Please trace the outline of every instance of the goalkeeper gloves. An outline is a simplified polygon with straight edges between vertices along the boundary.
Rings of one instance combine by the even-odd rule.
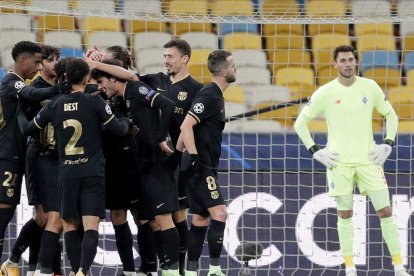
[[[392,151],[392,147],[394,143],[393,141],[386,139],[383,144],[377,145],[379,144],[375,144],[372,150],[370,151],[369,156],[370,160],[374,162],[376,164],[382,166],[391,153]]]
[[[309,150],[313,156],[313,158],[320,162],[321,163],[329,169],[336,167],[337,163],[335,162],[338,160],[339,154],[335,152],[330,152],[327,147],[320,149],[317,145],[313,145]]]

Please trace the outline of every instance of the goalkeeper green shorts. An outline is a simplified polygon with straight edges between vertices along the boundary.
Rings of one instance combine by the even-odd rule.
[[[378,165],[372,164],[367,165],[359,166],[338,166],[335,168],[327,170],[327,178],[328,192],[330,196],[338,196],[352,194],[355,184],[357,185],[359,190],[362,195],[366,195],[370,191],[374,191],[381,190],[388,187],[384,172],[382,167]]]

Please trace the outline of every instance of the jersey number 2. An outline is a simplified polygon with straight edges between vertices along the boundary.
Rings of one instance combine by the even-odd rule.
[[[72,127],[74,128],[74,132],[69,141],[65,147],[65,155],[75,155],[84,154],[84,148],[82,147],[76,147],[76,145],[80,138],[82,134],[82,124],[77,120],[73,119],[70,119],[63,121],[63,128],[65,129],[68,127]]]

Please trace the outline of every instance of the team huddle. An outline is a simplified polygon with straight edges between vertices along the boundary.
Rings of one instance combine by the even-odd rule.
[[[18,42],[13,49],[14,69],[1,81],[0,174],[4,176],[0,194],[0,254],[2,253],[5,231],[19,203],[22,178],[25,174],[29,203],[35,207],[35,215],[23,227],[7,260],[2,264],[0,275],[20,275],[18,264],[24,251],[29,248],[29,267],[27,275],[62,275],[60,236],[62,232],[72,275],[87,275],[97,252],[99,223],[108,208],[113,225],[118,252],[123,265],[123,275],[156,275],[159,267],[164,275],[196,275],[205,237],[209,240],[210,262],[209,275],[224,275],[219,264],[227,215],[224,199],[216,182],[225,118],[223,92],[235,79],[236,67],[230,52],[219,50],[211,52],[208,58],[208,67],[213,76],[210,84],[204,86],[189,75],[187,65],[191,55],[191,48],[185,40],[172,40],[164,45],[164,62],[168,72],[141,76],[130,71],[133,60],[127,50],[119,46],[113,46],[103,51],[97,48],[88,50],[83,59],[68,57],[60,59],[60,49],[27,41]],[[127,221],[128,209],[138,227],[137,240],[141,263],[137,273],[134,262],[132,234]],[[191,228],[187,223],[187,208],[192,212]],[[36,76],[39,70],[41,74],[27,86],[25,81]]]

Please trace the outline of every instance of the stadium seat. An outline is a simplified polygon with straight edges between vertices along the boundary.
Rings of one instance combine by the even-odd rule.
[[[311,68],[311,57],[310,52],[303,50],[292,49],[290,50],[277,50],[273,52],[269,52],[269,59],[272,63],[273,69],[273,75],[279,68],[290,67],[294,67]]]
[[[262,49],[261,41],[261,37],[257,34],[247,33],[231,33],[233,34],[228,34],[224,36],[223,43],[223,49],[227,50],[240,49],[256,49],[258,50]]]
[[[31,0],[31,7],[33,7],[37,9],[47,9],[58,10],[62,12],[68,12],[69,10],[69,8],[68,1],[64,0],[57,1],[55,0]],[[37,13],[38,12],[34,11],[33,10],[32,15]]]
[[[318,82],[319,86],[323,85],[329,82],[337,77],[337,73],[336,69],[332,66],[328,66],[330,67],[324,67],[318,70],[317,72]]]
[[[230,102],[225,102],[225,114],[227,118],[232,116],[241,114],[247,112],[247,109],[245,105],[240,103]]]
[[[314,49],[313,52],[313,62],[314,67],[317,72],[325,68],[327,68],[331,67],[334,61],[333,58],[333,50],[323,49],[322,50]]]
[[[400,66],[398,52],[394,51],[369,51],[367,52],[362,52],[360,59],[359,65],[360,73],[362,74],[368,69],[378,68],[379,67],[391,69],[395,69],[399,70]]]
[[[182,0],[171,0],[167,3],[166,16],[170,15],[189,16],[206,16],[208,12],[208,4],[206,0],[199,0],[191,1],[190,5],[188,1]],[[209,23],[179,22],[176,22],[175,23],[173,19],[170,23],[171,34],[175,35],[179,35],[186,32],[190,32],[194,31],[201,32],[212,32],[212,25]]]
[[[218,1],[213,1],[210,6],[211,10],[211,14],[214,16],[224,17],[227,16],[252,16],[253,14],[253,6],[251,0],[222,0]]]
[[[401,81],[401,76],[400,69],[393,69],[383,68],[377,67],[379,68],[374,68],[365,70],[362,76],[368,78],[375,80],[378,84],[383,90],[387,90],[393,87],[399,86]]]
[[[326,50],[328,50],[332,52],[337,46],[342,45],[351,45],[351,40],[349,36],[344,34],[321,34],[314,36],[312,39],[312,47],[313,51]]]
[[[267,63],[266,56],[266,55],[263,51],[259,50],[253,50],[247,49],[249,50],[233,50],[232,52],[233,58],[238,68],[247,67],[251,67],[266,68]]]
[[[414,121],[412,120],[400,120],[398,126],[398,132],[401,133],[413,133],[414,131]]]
[[[189,71],[192,77],[198,81],[204,84],[211,82],[212,75],[211,74],[206,63],[204,64],[196,64],[191,62],[191,58],[190,60],[189,67]]]
[[[28,30],[19,29],[17,30],[2,30],[1,34],[0,43],[0,52],[1,52],[6,48],[12,48],[15,44],[23,39],[26,40],[32,41],[36,41],[36,37],[35,33]]]
[[[65,47],[81,49],[82,47],[82,37],[80,33],[79,32],[67,31],[49,31],[51,32],[46,32],[44,36],[44,43],[50,45],[58,47]]]
[[[0,68],[0,82],[2,80],[7,73],[7,72],[4,68]]]
[[[358,38],[366,36],[372,36],[370,37],[381,36],[393,36],[394,33],[393,28],[393,24],[391,23],[380,23],[376,24],[372,23],[367,23],[363,24],[359,23],[354,25],[355,33],[356,37]]]
[[[219,23],[218,26],[218,30],[219,36],[223,36],[229,33],[233,33],[237,32],[244,33],[257,33],[258,31],[258,26],[257,24],[245,23]],[[241,17],[240,20],[244,20]]]
[[[124,0],[124,12],[129,13],[134,13],[147,14],[151,15],[152,14],[157,15],[161,14],[161,1],[136,0]]]
[[[218,47],[218,38],[216,34],[208,32],[190,32],[186,33],[182,33],[180,37],[181,39],[185,40],[190,44],[192,49],[217,49]]]
[[[327,132],[328,130],[327,125],[325,120],[318,119],[314,119],[309,122],[307,126],[311,132]]]
[[[0,52],[1,54],[1,67],[2,67],[8,71],[11,70],[14,65],[14,61],[11,54],[12,48],[13,47],[8,47],[10,48],[5,48]]]
[[[273,132],[283,132],[287,130],[278,122],[271,120],[267,120],[251,119],[248,118],[236,120],[226,123],[225,127],[224,132],[231,133],[235,132],[250,133],[258,133],[262,132],[266,133]]]
[[[244,104],[245,102],[245,98],[244,91],[243,87],[242,87],[238,85],[231,85],[224,91],[223,95],[226,102],[231,102]]]
[[[306,7],[306,15],[311,18],[330,18],[335,17],[340,18],[345,16],[347,10],[347,6],[344,1],[340,0],[327,1],[321,0],[313,0],[307,2]],[[312,36],[323,33],[340,33],[348,35],[348,24],[310,24],[308,27],[309,34]]]
[[[365,35],[367,36],[359,37],[358,36],[356,46],[357,44],[358,55],[361,56],[363,52],[370,51],[380,50],[389,51],[395,51],[396,49],[396,42],[394,36],[371,36]]]
[[[146,48],[148,49],[143,49],[139,50],[136,54],[137,58],[137,64],[138,72],[142,72],[144,68],[152,66],[164,66],[163,57],[164,53],[164,49],[160,48]]]
[[[77,11],[83,12],[86,11],[93,12],[95,11],[101,13],[103,12],[108,13],[114,13],[115,11],[115,2],[112,0],[100,0],[98,5],[91,5],[90,1],[72,1],[72,10]],[[93,7],[97,7],[94,10]]]
[[[15,13],[21,14],[25,12],[23,8],[15,8],[17,9],[11,8],[2,8],[1,7],[0,12],[4,14],[4,13],[8,13],[17,14]],[[23,7],[28,6],[30,6],[31,2],[31,0],[12,1],[11,1],[9,0],[10,4],[14,5],[18,7],[19,6]],[[4,0],[1,2],[5,2]]]
[[[38,31],[37,33],[39,42],[44,42],[44,36],[49,32],[74,32],[76,25],[75,17],[71,16],[63,15],[52,14],[48,15],[41,15],[37,17]]]
[[[401,87],[396,87],[389,89],[388,94],[388,98],[390,102],[393,106],[400,120],[414,120],[414,88],[409,86],[399,86]]]
[[[282,126],[291,126],[293,122],[293,119],[297,116],[299,108],[299,106],[292,106],[288,107],[284,107],[279,109],[273,109],[270,111],[264,112],[254,116],[255,119],[259,119],[272,120],[279,122]],[[253,109],[258,109],[267,108],[280,103],[280,102],[271,101],[273,102],[266,102],[260,103],[253,107]]]
[[[163,49],[163,45],[168,42],[171,38],[170,34],[165,32],[153,32],[149,31],[151,32],[145,32],[137,33],[132,35],[133,40],[132,38],[133,43],[134,51],[139,51],[140,49],[153,48],[158,48]]]
[[[403,16],[412,16],[414,13],[414,5],[413,5],[411,0],[399,0],[397,4],[397,7],[398,15]]]
[[[403,52],[412,51],[414,51],[414,24],[411,23],[413,22],[407,22],[405,21],[400,23],[400,28],[401,40],[401,48]]]
[[[414,71],[413,69],[406,72],[407,85],[413,87],[414,87]]]
[[[154,66],[147,66],[141,69],[139,72],[141,75],[146,74],[153,74],[161,72],[166,72],[166,68],[165,65],[156,65]]]
[[[305,90],[314,90],[315,76],[313,70],[309,68],[287,67],[289,68],[283,68],[279,69],[276,73],[276,79],[275,81],[276,85],[289,87],[293,86],[297,86],[301,87]]]
[[[152,31],[155,32],[166,32],[167,30],[167,26],[166,22],[156,21],[149,21],[133,20],[129,20],[126,25],[127,25],[127,29],[129,33],[135,33]]]
[[[414,69],[414,51],[410,52],[407,52],[403,57],[403,64],[405,72],[407,72],[412,69]]]
[[[304,34],[305,26],[302,24],[263,24],[262,27],[262,32],[264,37],[270,36],[287,35],[294,35],[303,36]]]
[[[29,15],[21,14],[15,14],[9,13],[11,14],[0,14],[0,28],[1,30],[12,29],[17,29],[30,30],[31,28],[31,19]]]
[[[258,68],[245,67],[241,68],[238,68],[237,71],[236,80],[236,84],[241,85],[268,85],[271,83],[271,79],[270,72],[267,68]]]
[[[261,103],[268,102],[286,102],[290,100],[290,92],[288,88],[280,86],[272,85],[250,85],[248,86],[243,86],[244,89],[245,103],[249,109]]]
[[[373,16],[386,17],[390,17],[391,15],[391,6],[390,1],[384,0],[375,0],[363,1],[354,0],[352,3],[351,7],[352,15],[356,17],[366,17]]]
[[[193,49],[192,52],[190,60],[190,65],[191,63],[198,64],[207,64],[208,55],[214,50],[210,49]]]
[[[299,16],[300,14],[300,9],[298,1],[294,0],[264,0],[262,1],[261,12],[261,16],[266,17],[285,17],[289,18]]]
[[[90,44],[86,44],[87,49],[93,48],[95,45],[102,49],[104,49],[114,45],[115,41],[117,46],[118,45],[126,48],[128,47],[126,34],[122,32],[93,32],[89,35],[89,39],[88,43]]]
[[[122,29],[121,24],[121,20],[116,18],[89,17],[84,17],[82,20],[83,41],[84,45],[88,48],[90,44],[89,41],[90,34],[93,32],[121,32]],[[115,41],[117,40],[113,40],[113,43]]]
[[[75,57],[82,58],[84,53],[83,49],[79,48],[75,48],[69,47],[71,48],[63,47],[61,49],[61,58],[68,57]]]
[[[280,33],[282,34],[277,34],[274,36],[266,36],[265,39],[266,47],[264,48],[268,51],[271,51],[285,49],[306,49],[306,41],[304,36],[302,35],[291,35],[288,33]]]

